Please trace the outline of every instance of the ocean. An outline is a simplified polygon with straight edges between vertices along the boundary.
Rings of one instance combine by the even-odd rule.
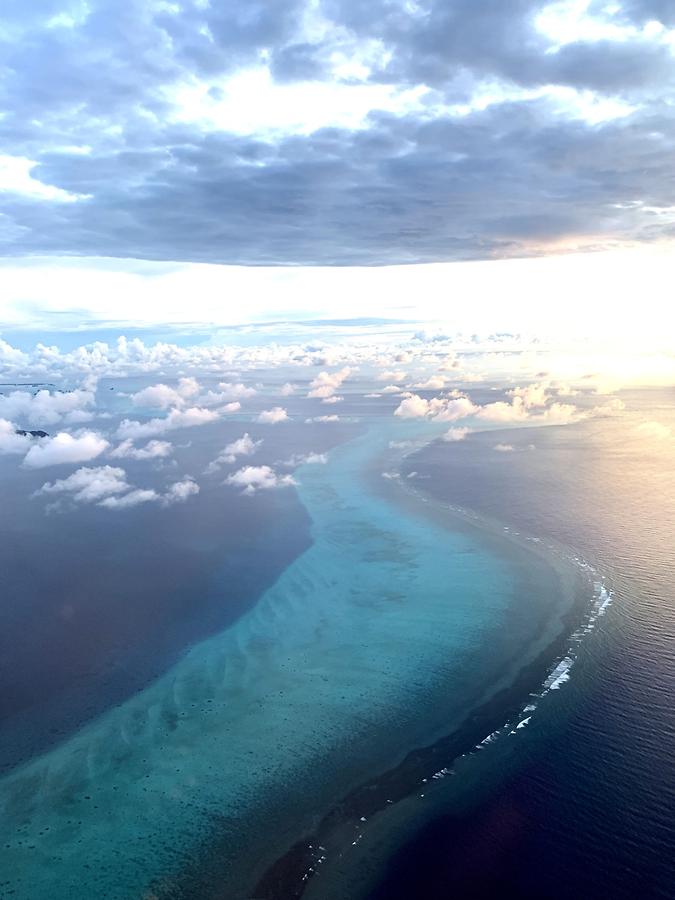
[[[75,527],[92,536],[92,581],[85,597],[71,597],[64,514],[46,516],[35,539],[16,492],[16,519],[6,519],[5,532],[32,557],[38,585],[54,584],[52,566],[62,573],[59,591],[33,590],[42,629],[38,648],[28,640],[20,606],[3,604],[3,617],[16,628],[11,698],[32,696],[3,721],[4,773],[0,779],[0,895],[26,900],[91,898],[350,898],[488,896],[501,884],[512,896],[557,897],[564,887],[583,896],[625,896],[640,883],[643,896],[663,896],[672,881],[672,687],[674,479],[671,454],[633,434],[642,418],[673,419],[672,396],[648,390],[627,396],[628,416],[572,426],[474,434],[453,444],[438,441],[439,428],[372,415],[328,438],[330,426],[281,426],[267,448],[272,460],[297,449],[327,451],[327,462],[296,468],[296,488],[243,498],[215,482],[188,515],[180,509],[159,524],[149,509],[124,519],[125,529],[112,529],[94,509]],[[186,459],[201,465],[228,439],[218,427],[185,449]],[[87,652],[71,671],[52,635],[62,634],[66,620]],[[117,624],[105,665],[95,666],[100,611]],[[132,588],[150,564],[181,573],[142,592]],[[9,594],[19,599],[21,569],[9,569]],[[62,678],[44,698],[50,672]],[[77,614],[84,603],[98,603],[88,617]]]
[[[461,444],[432,443],[408,463],[425,476],[423,489],[438,500],[471,509],[545,539],[554,538],[591,563],[611,591],[611,602],[581,643],[568,681],[551,702],[538,709],[510,752],[500,750],[482,788],[472,797],[450,797],[408,829],[402,828],[367,896],[373,900],[423,896],[427,898],[508,896],[528,898],[611,897],[675,897],[675,705],[672,698],[675,687],[675,456],[671,439],[646,439],[639,425],[654,420],[672,428],[675,424],[674,390],[646,389],[622,392],[627,411],[619,418],[593,420],[574,426],[480,434]],[[509,452],[495,452],[499,443],[515,448]]]

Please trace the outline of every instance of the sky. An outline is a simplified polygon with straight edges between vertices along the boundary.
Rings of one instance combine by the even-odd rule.
[[[673,322],[671,276],[675,234],[675,5],[667,0],[568,0],[552,3],[535,0],[268,0],[126,0],[5,0],[0,17],[2,115],[0,119],[0,335],[162,327],[201,330],[250,323],[364,316],[452,325],[457,331],[519,330],[545,337],[586,335],[661,347]]]

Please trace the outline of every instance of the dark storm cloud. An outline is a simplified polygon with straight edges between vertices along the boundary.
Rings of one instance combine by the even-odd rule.
[[[534,0],[435,0],[408,12],[391,0],[324,0],[321,10],[337,24],[319,37],[301,30],[304,3],[291,1],[159,4],[146,0],[18,3],[4,3],[0,24],[5,116],[0,119],[0,152],[36,160],[35,179],[89,199],[64,202],[0,193],[0,237],[5,255],[48,253],[258,264],[373,264],[474,258],[536,252],[540,243],[577,237],[594,247],[617,238],[653,239],[671,232],[672,220],[658,212],[675,204],[673,113],[666,100],[673,83],[673,56],[667,48],[639,35],[620,41],[572,42],[555,51],[533,23],[543,4]],[[461,117],[372,114],[363,130],[323,129],[308,135],[264,140],[171,123],[171,87],[193,76],[208,80],[266,60],[278,82],[324,78],[335,49],[346,52],[365,39],[380,40],[388,53],[370,75],[374,82],[431,86],[437,99],[464,103],[482,79],[525,88],[555,85],[598,91],[601,96],[624,98],[639,107],[633,115],[596,125],[562,114],[546,99],[503,102]],[[626,2],[619,21],[669,20],[672,3]],[[82,145],[92,148],[86,156],[72,150]],[[72,15],[72,25],[63,25],[63,13]]]

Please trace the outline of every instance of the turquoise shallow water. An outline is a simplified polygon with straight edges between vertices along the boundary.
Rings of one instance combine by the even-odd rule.
[[[477,532],[452,530],[427,515],[417,515],[411,498],[400,504],[373,487],[373,465],[394,437],[411,436],[414,427],[399,423],[379,426],[331,453],[327,465],[305,466],[298,471],[299,494],[312,519],[313,545],[285,570],[252,610],[223,632],[191,648],[166,675],[49,752],[0,780],[1,896],[33,900],[209,896],[218,893],[234,900],[248,896],[259,874],[359,782],[399,763],[410,749],[426,745],[453,729],[527,654],[558,621],[560,594],[552,579],[554,572],[510,545],[481,540]]]

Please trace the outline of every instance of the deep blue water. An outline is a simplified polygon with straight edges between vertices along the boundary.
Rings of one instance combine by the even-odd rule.
[[[203,480],[201,473],[218,452],[246,429],[257,439],[266,431],[255,423],[229,420],[175,435],[175,465],[156,467],[126,459],[121,461],[131,482],[151,487],[188,472],[202,480],[202,490],[188,505],[162,509],[150,503],[120,517],[93,505],[82,505],[64,514],[45,515],[45,499],[30,497],[44,481],[67,475],[72,469],[25,470],[18,466],[16,457],[0,457],[0,759],[0,772],[67,737],[95,716],[135,693],[173,664],[187,647],[236,621],[311,542],[309,517],[294,491],[266,492],[252,500],[220,485],[223,476]],[[311,449],[320,452],[356,433],[357,424],[328,429],[317,426],[284,427],[261,454],[260,462],[269,462]],[[148,384],[148,379],[102,382],[98,395],[117,416],[98,425],[111,430],[129,409],[108,386],[128,392]]]
[[[176,660],[185,647],[232,622],[255,602],[258,596],[309,543],[307,515],[292,493],[269,495],[255,505],[234,495],[228,502],[203,491],[190,509],[177,507],[170,516],[150,506],[138,509],[133,516],[112,521],[107,511],[89,506],[67,520],[27,510],[23,477],[3,483],[4,516],[12,515],[11,527],[3,528],[0,555],[3,602],[1,611],[0,658],[2,734],[0,764],[6,768],[72,733],[85,721],[137,691]]]
[[[592,421],[578,426],[475,435],[464,444],[433,444],[408,462],[427,478],[423,489],[446,501],[476,510],[534,534],[556,538],[591,560],[613,588],[614,601],[583,644],[569,681],[550,704],[538,710],[516,744],[495,750],[493,760],[475,762],[483,780],[467,792],[449,791],[425,814],[413,816],[402,825],[397,840],[376,858],[370,900],[397,900],[419,895],[428,898],[512,896],[526,898],[663,898],[675,896],[675,563],[675,457],[671,440],[646,440],[634,430],[640,422],[653,419],[672,426],[675,421],[674,391],[626,391],[627,414],[619,420]],[[493,449],[497,442],[512,444],[514,452],[501,454]]]

